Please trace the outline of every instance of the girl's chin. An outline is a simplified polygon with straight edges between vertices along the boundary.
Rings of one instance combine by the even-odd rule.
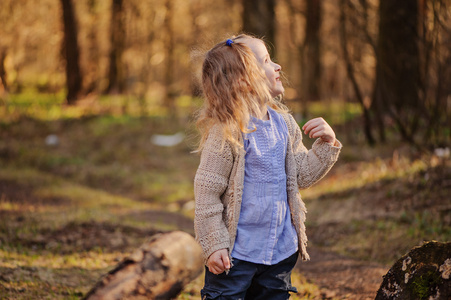
[[[282,95],[284,92],[284,88],[281,88],[271,91],[271,94],[273,98],[275,98]]]
[[[271,95],[273,99],[278,97],[282,95],[284,93],[275,93]]]

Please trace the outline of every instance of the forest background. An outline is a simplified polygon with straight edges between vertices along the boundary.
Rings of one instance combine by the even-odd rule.
[[[0,6],[0,298],[81,297],[98,278],[153,232],[180,229],[192,233],[193,201],[192,182],[199,158],[191,153],[197,141],[193,118],[202,101],[198,77],[203,55],[209,47],[242,31],[264,38],[275,61],[283,66],[285,91],[284,100],[301,125],[314,116],[322,116],[333,126],[344,146],[340,161],[322,183],[302,193],[308,205],[311,246],[323,250],[388,265],[410,248],[426,240],[451,241],[451,208],[449,202],[451,183],[450,151],[451,119],[451,0],[411,0],[407,1],[373,0],[152,0],[144,1],[128,0],[2,0]],[[313,299],[321,296],[321,288],[308,287],[300,294]],[[181,296],[187,298],[199,292],[196,286]],[[301,286],[309,286],[309,280],[299,279]],[[344,295],[344,290],[335,293],[338,298]]]

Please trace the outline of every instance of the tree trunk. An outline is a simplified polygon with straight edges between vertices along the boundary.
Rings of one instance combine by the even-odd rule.
[[[200,275],[203,269],[203,261],[201,248],[191,235],[178,231],[169,233],[156,235],[143,245],[100,280],[85,297],[86,300],[145,299],[171,299],[177,295],[185,285]]]
[[[438,242],[429,242],[420,247],[413,248],[410,252],[399,259],[392,267],[385,276],[376,296],[376,300],[392,300],[428,299],[447,300],[451,299],[451,242],[444,243]]]
[[[400,1],[382,0],[380,3],[380,9],[379,11],[380,17],[378,49],[378,63],[380,66],[379,70],[381,73],[383,82],[382,87],[384,94],[395,106],[399,110],[405,106],[416,107],[419,101],[418,93],[419,83],[419,59],[418,36],[418,5],[417,1]]]
[[[275,0],[242,0],[243,8],[243,13],[242,17],[243,25],[243,31],[257,36],[258,37],[264,37],[264,39],[268,44],[271,48],[271,56],[276,56],[274,47],[275,43],[275,28],[276,24],[275,15]]]
[[[174,50],[175,44],[174,40],[173,19],[174,12],[173,5],[173,0],[166,0],[166,14],[164,22],[165,34],[166,32],[165,41],[166,45],[165,66],[165,85],[166,91],[165,100],[165,104],[168,110],[170,117],[175,119],[176,113],[175,99],[174,78]]]
[[[125,32],[123,20],[123,0],[112,0],[111,31],[110,42],[111,40],[111,47],[109,57],[109,71],[108,75],[109,83],[106,92],[109,93],[120,93],[124,92],[125,88],[125,81],[124,70],[122,60],[122,55],[124,51],[125,45]]]
[[[307,119],[309,115],[308,106],[304,98],[304,86],[303,82],[304,74],[303,72],[304,68],[305,38],[303,41],[299,41],[295,38],[297,33],[296,27],[296,18],[300,13],[303,17],[305,14],[305,12],[301,11],[295,3],[299,2],[295,0],[286,0],[286,4],[288,5],[288,15],[289,33],[288,37],[289,37],[296,50],[295,54],[293,54],[299,58],[299,64],[292,64],[287,66],[288,70],[288,73],[291,73],[290,70],[294,72],[301,70],[301,78],[299,86],[296,89],[299,95],[296,97],[297,103],[300,109],[300,114],[303,119]]]
[[[77,38],[77,27],[75,18],[75,14],[71,0],[61,0],[62,8],[63,12],[64,34],[63,52],[66,63],[66,75],[67,97],[68,104],[74,104],[80,95],[82,84],[82,77],[79,64],[79,48]]]
[[[374,145],[375,143],[371,130],[371,121],[369,111],[365,104],[361,90],[357,82],[355,75],[354,67],[351,61],[347,46],[347,34],[346,23],[345,0],[340,0],[340,39],[343,56],[346,67],[348,77],[352,84],[354,91],[356,97],[361,107],[363,112],[364,124],[364,130],[365,136],[369,145]]]
[[[377,62],[376,73],[375,98],[373,101],[374,108],[378,107],[383,109],[382,113],[390,115],[398,126],[398,129],[404,139],[410,142],[414,142],[413,135],[416,129],[420,112],[419,90],[421,86],[420,81],[418,35],[418,1],[414,0],[408,1],[403,1],[381,0],[379,7],[379,37],[376,49]]]
[[[446,11],[446,1],[433,1],[431,7],[426,4],[430,1],[421,0],[420,13],[423,25],[422,32],[423,46],[422,44],[423,64],[422,73],[424,94],[422,96],[426,105],[428,105],[429,109],[427,129],[424,131],[423,140],[429,142],[431,146],[435,148],[444,146],[449,143],[451,136],[449,129],[451,126],[451,115],[449,97],[451,97],[451,58],[451,39],[450,20]],[[428,15],[433,17],[427,17]]]
[[[381,93],[381,89],[378,88],[380,84],[380,72],[376,71],[376,76],[374,84],[372,104],[370,109],[374,114],[378,133],[380,142],[385,143],[386,141],[386,137],[384,117],[386,110],[384,110],[383,105],[384,101],[382,99]]]
[[[192,19],[192,24],[193,24],[191,36],[191,42],[189,45],[190,49],[196,49],[198,42],[198,37],[201,36],[202,32],[201,28],[198,23],[197,18],[199,17],[199,13],[202,9],[201,1],[197,0],[195,1],[191,1],[190,10],[190,15]],[[196,97],[202,97],[202,90],[201,86],[200,81],[196,79],[192,75],[190,82],[190,92],[191,96]],[[199,64],[194,60],[190,60],[190,68],[191,72],[194,72],[197,64]]]
[[[320,98],[321,63],[320,31],[321,23],[321,0],[307,0],[306,25],[305,31],[304,50],[302,74],[303,89],[303,101],[319,100]]]
[[[4,64],[6,57],[6,50],[0,48],[0,95],[3,89],[3,92],[8,92],[7,78],[6,74],[6,70]]]
[[[101,57],[99,49],[99,27],[95,20],[99,18],[100,14],[96,11],[98,4],[97,0],[89,0],[87,4],[88,4],[88,11],[90,20],[90,24],[88,33],[86,37],[88,46],[87,52],[87,56],[90,63],[88,67],[86,68],[84,77],[85,83],[85,93],[98,92],[99,90],[99,83],[100,79],[99,68],[99,62]]]

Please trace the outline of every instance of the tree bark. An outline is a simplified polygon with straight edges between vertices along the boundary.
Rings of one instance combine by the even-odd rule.
[[[96,12],[98,4],[97,0],[89,0],[87,4],[88,4],[88,12],[90,20],[91,20],[88,33],[86,37],[88,46],[87,52],[87,56],[90,63],[88,67],[85,71],[84,79],[85,81],[85,93],[98,92],[99,90],[99,83],[100,79],[99,68],[99,62],[101,57],[99,49],[99,27],[95,20],[99,18],[99,13]]]
[[[426,299],[449,300],[451,297],[451,255],[451,242],[444,243],[438,242],[429,242],[420,247],[413,248],[410,252],[399,259],[392,267],[385,276],[376,296],[375,300],[395,300]]]
[[[364,102],[363,96],[360,88],[357,82],[353,65],[351,61],[347,46],[346,16],[345,11],[345,0],[340,0],[340,36],[341,46],[346,67],[348,77],[352,84],[354,91],[356,97],[361,107],[363,112],[364,124],[364,130],[365,136],[369,145],[374,145],[375,143],[371,130],[371,121],[369,111],[367,107]]]
[[[418,124],[418,118],[421,113],[420,108],[419,93],[421,85],[419,63],[418,30],[418,1],[401,1],[381,0],[379,7],[379,37],[376,49],[377,62],[376,73],[375,97],[372,103],[375,112],[390,116],[395,122],[404,140],[414,143],[414,133]]]
[[[143,245],[100,280],[83,299],[89,300],[142,299],[171,299],[177,295],[185,285],[200,275],[203,269],[203,264],[202,251],[200,247],[193,237],[187,233],[177,231],[169,233],[156,235]]]
[[[447,17],[445,1],[433,1],[431,6],[428,6],[426,0],[422,0],[421,13],[423,27],[422,31],[423,43],[422,47],[424,59],[422,75],[424,80],[423,86],[424,90],[423,98],[425,102],[429,107],[428,124],[423,136],[423,141],[429,141],[432,147],[440,147],[445,145],[449,142],[451,135],[448,128],[451,128],[451,114],[448,100],[451,95],[451,87],[449,83],[451,82],[451,40],[450,19]],[[433,15],[427,19],[426,15]]]
[[[79,62],[79,48],[77,38],[77,26],[75,18],[75,14],[71,0],[61,0],[63,15],[62,13],[63,18],[64,30],[63,48],[64,58],[66,62],[66,75],[67,97],[68,104],[74,104],[80,95],[82,86],[82,77]]]
[[[174,13],[173,4],[173,0],[166,0],[165,7],[166,5],[166,14],[164,22],[164,29],[166,34],[165,39],[166,48],[165,63],[165,84],[166,90],[165,101],[165,105],[168,109],[169,114],[171,118],[175,119],[176,113],[175,99],[174,78],[174,60],[175,62],[174,53],[175,43],[174,39],[173,20]]]
[[[0,89],[2,89],[4,93],[5,92],[8,92],[7,78],[6,74],[6,70],[4,65],[7,53],[5,49],[1,49],[0,47]],[[1,93],[2,91],[0,90],[0,91]]]
[[[109,81],[106,93],[120,93],[124,92],[125,88],[125,78],[123,65],[122,60],[122,55],[124,51],[125,45],[125,31],[123,17],[123,0],[112,0],[111,31],[110,39],[111,43],[111,47],[109,57],[109,70],[108,77]]]
[[[198,39],[202,32],[201,28],[198,23],[197,18],[199,17],[199,13],[202,9],[201,1],[197,0],[195,1],[191,1],[190,10],[190,15],[192,19],[192,24],[193,24],[191,36],[191,42],[189,45],[190,49],[196,49],[198,43]],[[191,77],[190,84],[190,92],[191,96],[196,97],[202,97],[202,90],[201,86],[200,81],[195,79],[195,77]],[[194,71],[198,63],[193,60],[190,60],[190,70]]]
[[[257,36],[258,37],[264,37],[265,40],[270,47],[270,52],[273,57],[276,56],[274,47],[275,43],[275,28],[276,24],[275,11],[275,0],[242,0],[243,8],[243,13],[242,17],[243,25],[243,31]]]
[[[382,87],[386,86],[385,95],[399,109],[406,106],[415,107],[419,101],[418,95],[419,81],[419,58],[418,35],[418,5],[417,1],[400,1],[382,0],[380,4],[380,17],[378,51],[378,63],[380,66],[379,70],[381,73],[384,83]]]
[[[381,73],[376,71],[376,77],[375,79],[372,100],[372,104],[370,108],[370,109],[374,114],[376,122],[376,124],[380,142],[385,143],[386,141],[386,135],[385,128],[384,115],[386,112],[383,108],[383,102],[381,93],[382,93],[380,88],[379,90],[380,80],[379,78]]]
[[[304,101],[319,100],[321,95],[320,94],[321,66],[321,53],[320,30],[322,18],[321,17],[321,0],[307,0],[306,26],[305,30],[304,51],[303,61],[304,61],[302,70],[303,74],[302,78],[303,86]]]

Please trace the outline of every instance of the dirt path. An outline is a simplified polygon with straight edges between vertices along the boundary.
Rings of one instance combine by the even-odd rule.
[[[326,252],[310,246],[309,253],[312,260],[305,262],[298,262],[296,269],[310,281],[320,287],[321,291],[321,299],[351,299],[359,300],[374,299],[382,281],[382,277],[389,269],[389,267],[365,261],[358,260],[342,256],[332,252]]]

